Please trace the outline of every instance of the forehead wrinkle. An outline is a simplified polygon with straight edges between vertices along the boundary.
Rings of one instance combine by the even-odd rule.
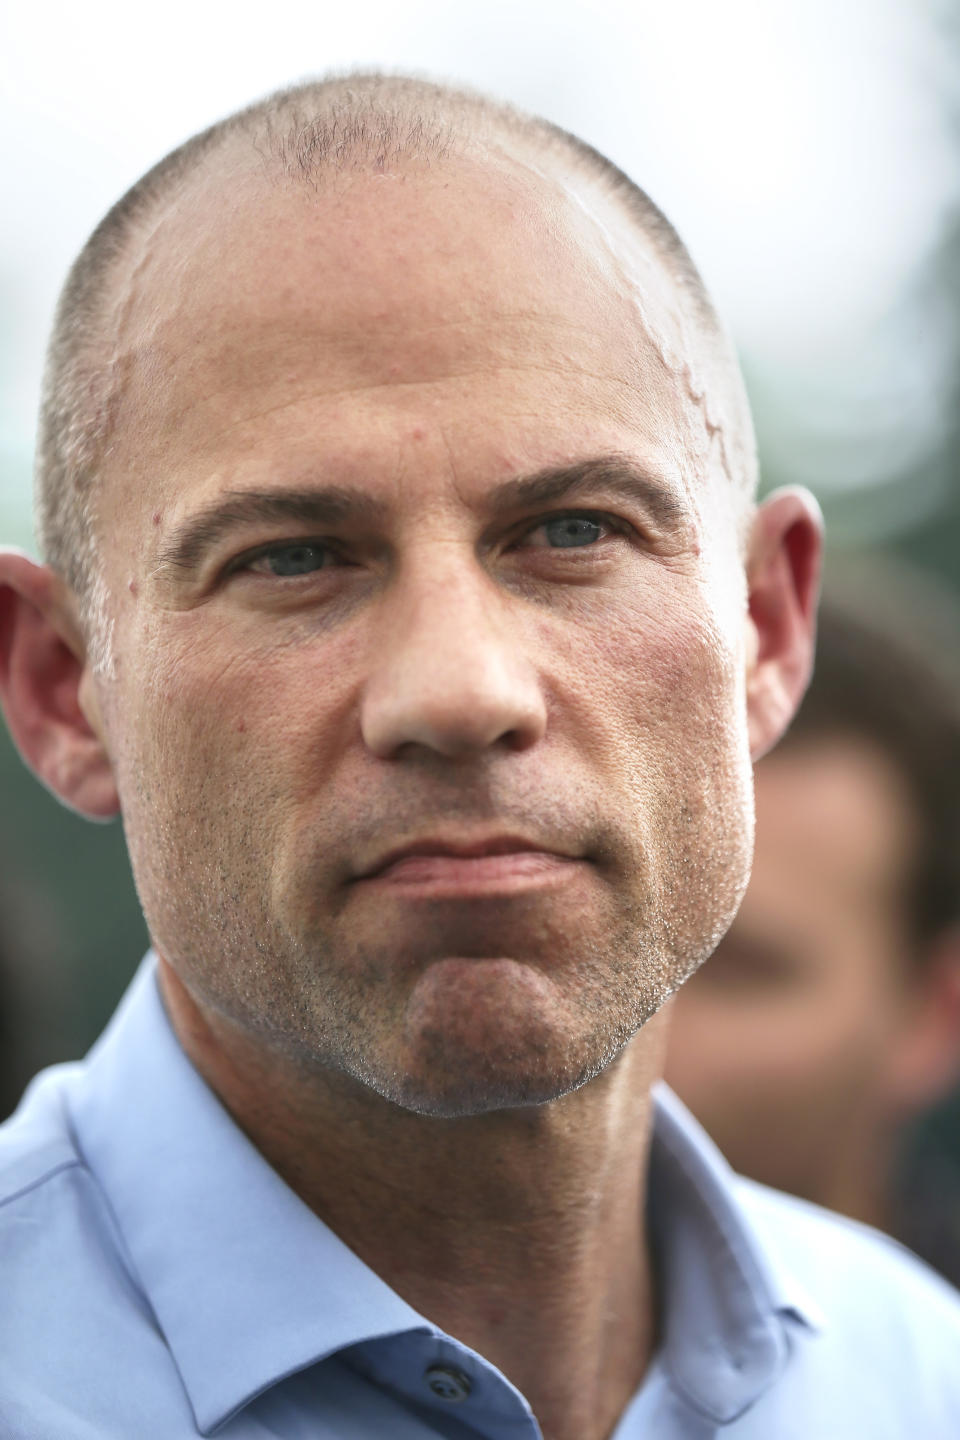
[[[203,195],[203,181],[219,181],[223,186],[240,175],[225,146],[219,155],[220,167],[211,173],[209,160],[187,175],[177,189],[162,191],[140,213],[111,262],[105,287],[102,317],[92,341],[102,352],[98,370],[103,377],[100,404],[103,419],[97,436],[101,455],[109,454],[110,442],[121,429],[128,408],[139,418],[144,396],[168,383],[163,364],[163,330],[171,315],[171,294],[182,290],[189,257],[212,226],[196,206],[197,194]],[[228,226],[231,218],[219,213],[217,224]]]
[[[398,376],[346,384],[338,380],[324,390],[312,384],[301,392],[271,405],[245,413],[241,417],[215,429],[204,429],[204,444],[210,445],[241,428],[261,421],[312,399],[325,399],[333,396],[374,395],[380,392],[440,389],[450,381],[468,381],[475,377],[479,367],[475,364],[461,370],[445,368],[443,374],[432,378]],[[540,362],[499,363],[489,367],[490,373],[523,375],[533,373],[564,377],[570,372],[570,358],[565,356],[563,361],[552,362],[547,358]],[[616,386],[634,406],[641,400],[640,376],[624,376],[579,365],[576,371],[585,378]],[[200,410],[219,394],[228,394],[226,389],[221,392],[207,390],[177,410],[168,425],[178,429],[187,417]]]
[[[196,186],[192,186],[180,194],[177,203],[169,203],[155,221],[148,233],[137,241],[139,255],[128,268],[123,287],[124,297],[117,319],[118,342],[127,329],[138,300],[151,299],[137,282],[145,277],[152,260],[160,273],[165,293],[154,296],[154,307],[148,307],[144,319],[150,321],[151,338],[161,339],[165,321],[172,318],[184,307],[193,314],[194,300],[192,289],[177,296],[177,279],[184,279],[184,266],[189,264],[190,254],[201,248],[199,242],[207,236],[221,234],[221,224],[212,227],[204,209],[205,197],[196,195]],[[545,193],[541,204],[537,207],[548,221],[550,231],[561,230],[578,242],[577,247],[585,257],[596,257],[598,237],[602,248],[606,235],[596,214],[586,206],[577,194],[542,172],[527,167],[536,182],[538,189]],[[502,324],[535,322],[539,325],[592,332],[587,324],[560,307],[555,314],[536,309],[499,313]],[[433,317],[418,327],[426,338],[432,329],[436,331],[489,318],[489,307],[484,303],[482,314]],[[571,199],[576,200],[579,211],[585,215],[592,229],[600,231],[599,235],[584,236],[575,234],[579,227],[570,224],[570,215],[577,212],[570,204]],[[329,342],[336,343],[338,349],[350,349],[350,331],[330,335]],[[173,245],[160,237],[163,229],[177,226],[187,234],[175,234]],[[559,195],[563,203],[558,213],[548,202],[549,190]],[[613,291],[624,292],[623,266],[617,265],[618,272]],[[256,200],[248,183],[241,187],[248,203]],[[389,316],[383,316],[380,323],[384,334],[390,334]],[[406,317],[395,326],[407,330],[408,321]],[[651,329],[647,338],[656,343],[657,333]],[[366,349],[364,340],[358,339],[355,346],[361,350]],[[364,177],[351,176],[351,188],[356,182]],[[277,317],[270,317],[269,326],[275,327]],[[114,355],[119,355],[120,343],[114,346]],[[128,345],[125,350],[133,356],[132,346]],[[373,234],[373,244],[378,245],[378,236]],[[669,284],[670,278],[665,269],[663,273]],[[201,207],[195,214],[195,200]],[[226,176],[213,177],[223,182]],[[169,263],[172,255],[174,262],[172,270]],[[171,314],[171,299],[175,305]],[[234,202],[239,205],[242,195]]]
[[[124,249],[114,262],[112,283],[107,293],[108,302],[104,307],[105,321],[100,338],[107,351],[103,365],[108,378],[109,408],[115,419],[119,414],[126,389],[142,355],[154,353],[150,335],[144,336],[141,314],[145,294],[149,295],[149,272],[162,262],[164,247],[161,237],[164,231],[171,228],[180,197],[171,196],[155,206],[141,221],[136,236],[126,238]]]
[[[711,336],[702,317],[688,315],[685,304],[687,299],[686,280],[677,274],[657,245],[655,237],[628,213],[619,197],[605,194],[592,176],[577,174],[573,184],[568,172],[551,167],[545,171],[527,155],[515,159],[545,183],[558,188],[570,206],[594,230],[616,276],[619,295],[633,309],[640,329],[667,373],[679,382],[701,419],[709,448],[718,446],[721,469],[731,485],[737,486],[730,427],[737,424],[736,417],[723,418],[723,407],[710,404],[713,392],[722,387],[715,358],[694,368],[692,352],[695,339],[699,344],[702,359],[707,340],[715,348],[718,337]],[[672,347],[663,328],[653,322],[648,303],[649,290],[638,277],[641,268],[665,281],[676,304],[664,307],[676,330],[678,343]],[[732,355],[720,357],[720,366],[736,367]],[[550,165],[550,156],[536,156],[545,165]],[[712,372],[708,380],[704,375],[705,369]]]
[[[593,257],[602,253],[612,274],[606,277],[611,289],[632,312],[636,326],[665,374],[680,386],[702,426],[707,455],[716,454],[722,474],[736,494],[743,480],[737,473],[737,439],[745,425],[752,435],[750,417],[737,413],[746,397],[736,394],[741,383],[737,362],[720,328],[715,329],[692,308],[688,282],[658,245],[656,236],[627,210],[620,195],[606,193],[594,176],[557,165],[551,154],[528,150],[501,153],[561,195],[567,206],[566,228],[575,235],[574,216],[591,229]],[[651,313],[662,285],[668,298],[659,302],[660,318],[668,324],[658,324]]]
[[[616,237],[578,193],[561,186],[568,203],[573,200],[606,254],[611,291],[632,313],[645,342],[643,354],[636,354],[637,373],[627,375],[581,366],[582,374],[615,386],[632,402],[631,407],[644,404],[641,373],[646,354],[676,382],[680,382],[688,399],[703,418],[709,450],[716,446],[722,469],[731,474],[720,424],[713,423],[709,412],[705,386],[697,384],[690,358],[685,353],[687,336],[678,333],[678,346],[672,350],[636,295],[638,286],[631,278],[622,235]],[[123,302],[119,307],[113,359],[115,367],[135,369],[157,357],[142,346],[140,356],[120,350],[120,337],[128,329],[150,265],[161,232],[172,220],[169,206],[144,238],[135,264],[128,270]],[[397,376],[348,385],[336,384],[330,388],[344,394],[395,390],[399,392],[446,381],[470,379],[477,366],[448,370],[439,379]],[[265,406],[217,428],[204,431],[205,447],[240,427],[275,415],[304,398],[300,396]],[[529,323],[532,318],[542,327],[590,330],[573,316],[521,310],[503,315],[504,322]],[[627,249],[635,261],[642,250],[644,262],[653,268],[672,294],[675,289],[665,263],[656,253],[649,254],[631,225]],[[564,364],[551,362],[549,343],[540,345],[542,359],[538,362],[526,357],[523,365],[498,364],[495,368],[508,374],[512,369],[563,375]],[[217,394],[207,386],[194,386],[191,399],[172,416],[165,417],[168,425],[178,425]],[[433,319],[424,333],[473,324],[473,316]],[[564,217],[562,224],[579,250],[583,245],[583,236],[577,234],[578,226]],[[675,305],[666,303],[666,316],[682,330],[682,323]],[[335,337],[338,347],[350,348],[349,333]],[[312,389],[310,394],[330,393]],[[156,316],[151,327],[156,335]]]

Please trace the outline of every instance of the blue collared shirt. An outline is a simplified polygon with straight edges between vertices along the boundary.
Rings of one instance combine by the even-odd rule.
[[[493,1365],[421,1316],[354,1255],[288,1188],[238,1129],[180,1049],[158,995],[153,958],[148,956],[107,1031],[84,1063],[50,1069],[35,1080],[16,1114],[0,1131],[0,1434],[7,1440],[174,1440],[199,1434],[255,1440],[537,1440],[540,1430],[525,1398]],[[703,1440],[718,1433],[733,1440],[956,1440],[960,1435],[960,1298],[890,1240],[737,1178],[669,1090],[658,1088],[648,1200],[662,1293],[661,1344],[615,1432],[615,1440]]]

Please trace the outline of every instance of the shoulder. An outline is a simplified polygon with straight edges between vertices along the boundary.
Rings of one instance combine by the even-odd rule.
[[[4,1212],[63,1171],[79,1165],[80,1159],[67,1122],[63,1101],[63,1091],[79,1067],[63,1064],[44,1071],[31,1083],[18,1108],[0,1127],[0,1227],[4,1222]]]
[[[72,1082],[83,1067],[63,1064],[43,1072],[32,1082],[17,1111],[0,1128],[0,1264],[4,1277],[0,1306],[0,1330],[5,1336],[12,1312],[19,1320],[48,1301],[50,1285],[68,1307],[68,1296],[83,1282],[89,1296],[94,1277],[106,1277],[108,1270],[124,1267],[110,1210],[78,1147],[70,1124],[67,1098]]]
[[[775,1263],[788,1273],[808,1296],[817,1331],[802,1348],[800,1371],[842,1410],[839,1396],[858,1392],[871,1398],[888,1425],[895,1416],[925,1417],[929,1436],[960,1434],[960,1293],[899,1243],[872,1228],[739,1177],[735,1181],[737,1197]]]
[[[960,1324],[960,1293],[899,1242],[877,1230],[803,1200],[739,1176],[734,1181],[739,1202],[770,1248],[794,1271],[822,1309],[850,1300],[853,1282],[862,1294],[870,1287],[908,1303],[915,1300]]]
[[[109,1207],[72,1134],[67,1103],[72,1081],[82,1066],[58,1066],[37,1076],[14,1115],[0,1129],[0,1435],[13,1437],[98,1435],[105,1438],[159,1433],[149,1427],[148,1401],[153,1414],[170,1414],[169,1384],[158,1394],[149,1383],[161,1364],[149,1353],[162,1347],[126,1255]],[[116,1369],[116,1356],[123,1355],[138,1375],[136,1387],[122,1385]],[[195,1433],[170,1426],[169,1433]]]

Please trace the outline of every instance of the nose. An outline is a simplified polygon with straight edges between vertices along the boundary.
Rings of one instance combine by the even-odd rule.
[[[499,743],[518,751],[531,747],[546,732],[546,705],[538,675],[523,650],[516,626],[510,624],[509,601],[473,561],[473,574],[465,563],[455,574],[451,565],[443,576],[407,577],[390,599],[388,624],[379,632],[376,658],[361,700],[361,729],[366,746],[379,758],[394,758],[405,746],[417,746],[450,759],[478,754]]]

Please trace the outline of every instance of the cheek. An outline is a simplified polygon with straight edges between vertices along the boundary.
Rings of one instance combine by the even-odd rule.
[[[139,712],[138,732],[146,735],[157,762],[202,768],[206,773],[244,769],[256,754],[258,767],[280,768],[285,752],[295,748],[303,730],[337,705],[349,637],[324,637],[320,645],[314,636],[287,631],[264,645],[262,635],[250,635],[244,626],[219,625],[199,614],[178,618],[173,634],[163,634],[138,652],[151,656],[134,677],[133,703]]]
[[[202,644],[183,626],[174,643],[157,643],[133,652],[145,658],[125,672],[118,702],[118,732],[125,737],[117,768],[127,842],[138,891],[154,941],[170,953],[207,953],[211,926],[228,949],[224,915],[245,915],[234,944],[247,945],[255,922],[248,911],[255,898],[268,896],[305,799],[327,791],[343,707],[335,667],[319,664],[318,646],[244,646],[235,636],[227,646],[223,628],[209,626]],[[323,660],[330,661],[331,646],[324,642]]]
[[[555,672],[561,687],[606,701],[603,708],[612,721],[652,734],[661,731],[710,734],[742,719],[742,630],[726,623],[726,616],[716,610],[704,588],[687,578],[680,579],[668,572],[655,572],[646,582],[620,592],[594,608],[583,606],[567,624],[544,636],[542,654],[556,656],[555,666],[545,665],[546,673]]]
[[[652,791],[649,798],[669,816],[707,826],[713,832],[730,822],[739,834],[751,835],[752,791],[740,654],[704,605],[663,602],[620,628],[619,635],[602,639],[609,699],[607,710],[618,733],[619,750],[625,769]]]
[[[690,583],[665,585],[659,593],[651,591],[603,625],[592,629],[578,649],[577,662],[558,669],[558,724],[577,727],[570,741],[587,754],[604,786],[604,801],[619,810],[624,832],[632,835],[643,855],[677,952],[696,964],[714,947],[731,922],[748,880],[753,834],[752,776],[747,735],[739,630],[732,638],[717,621],[700,591]]]
[[[303,656],[288,647],[254,648],[226,638],[225,628],[206,624],[202,639],[199,623],[176,623],[176,633],[147,637],[151,642],[125,652],[142,658],[122,678],[122,751],[118,758],[118,776],[125,823],[131,845],[147,850],[168,836],[170,847],[179,844],[184,853],[213,845],[228,850],[236,837],[260,836],[268,846],[279,825],[289,795],[302,786],[303,777],[292,774],[293,758],[305,748],[300,730],[323,706],[325,689],[320,675],[311,676]],[[315,743],[306,751],[313,765],[322,762]]]

